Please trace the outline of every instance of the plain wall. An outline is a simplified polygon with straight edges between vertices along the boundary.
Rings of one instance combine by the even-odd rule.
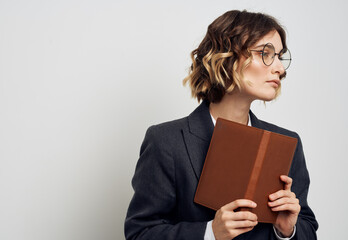
[[[216,18],[228,10],[235,9],[264,12],[274,16],[286,27],[288,34],[288,45],[294,59],[283,84],[281,97],[265,106],[258,101],[253,104],[252,109],[259,118],[297,132],[301,136],[311,180],[311,185],[308,200],[318,219],[320,226],[318,233],[319,239],[343,239],[347,234],[345,230],[346,222],[348,189],[346,176],[348,148],[347,140],[348,130],[347,100],[348,80],[346,74],[348,50],[348,34],[345,26],[348,21],[348,6],[346,1],[231,1],[166,1],[58,0],[47,1],[31,0],[0,0],[0,240],[35,240],[54,239],[92,240],[123,239],[123,225],[128,205],[132,195],[131,181],[145,132],[150,125],[186,116],[198,106],[197,101],[190,97],[190,90],[182,85],[182,80],[186,75],[191,62],[189,54],[201,41],[209,24]]]

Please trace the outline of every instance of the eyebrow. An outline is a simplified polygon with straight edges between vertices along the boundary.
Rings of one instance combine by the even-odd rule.
[[[255,46],[254,48],[264,47],[265,45],[269,43],[266,43],[266,44],[260,44],[261,45]],[[280,53],[284,48],[281,49],[278,53]],[[277,53],[277,52],[276,52]]]
[[[255,48],[264,47],[266,44],[263,44],[259,45],[253,48]]]

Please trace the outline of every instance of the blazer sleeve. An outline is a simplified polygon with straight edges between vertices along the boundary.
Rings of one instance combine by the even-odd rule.
[[[172,155],[170,145],[161,132],[154,125],[147,130],[140,152],[140,155],[132,181],[132,185],[134,190],[134,194],[129,206],[125,223],[125,233],[126,239],[165,239],[169,240],[180,239],[203,239],[207,222],[179,222],[175,220],[176,197],[175,166]]]
[[[296,225],[296,233],[293,239],[300,240],[313,240],[317,239],[316,232],[318,228],[318,224],[316,220],[315,216],[313,212],[308,205],[307,198],[310,182],[309,174],[307,169],[301,140],[297,134],[298,142],[297,147],[295,153],[292,165],[289,175],[293,180],[292,189],[291,189],[296,195],[299,200],[301,208]]]

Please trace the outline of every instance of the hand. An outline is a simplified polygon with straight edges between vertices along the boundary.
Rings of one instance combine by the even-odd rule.
[[[257,216],[253,213],[249,211],[241,211],[235,212],[235,210],[240,207],[254,208],[256,207],[256,203],[250,200],[243,199],[239,199],[225,205],[218,210],[212,223],[212,226],[215,237],[216,240],[232,239],[241,234],[249,231],[253,229],[257,224]]]
[[[293,234],[294,227],[297,221],[298,215],[302,207],[299,205],[299,201],[296,197],[296,195],[291,191],[292,179],[289,177],[281,174],[280,179],[285,183],[284,190],[281,190],[269,195],[270,202],[268,202],[269,206],[271,207],[272,211],[276,211],[279,212],[278,216],[274,225],[277,230],[285,237],[289,237]]]

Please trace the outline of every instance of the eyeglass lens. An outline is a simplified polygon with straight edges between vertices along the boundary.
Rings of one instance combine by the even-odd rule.
[[[269,66],[273,63],[276,54],[278,56],[285,70],[290,66],[291,60],[291,55],[289,50],[285,48],[286,49],[281,50],[278,54],[275,53],[275,49],[273,45],[271,43],[267,43],[263,48],[262,59],[265,65]]]

